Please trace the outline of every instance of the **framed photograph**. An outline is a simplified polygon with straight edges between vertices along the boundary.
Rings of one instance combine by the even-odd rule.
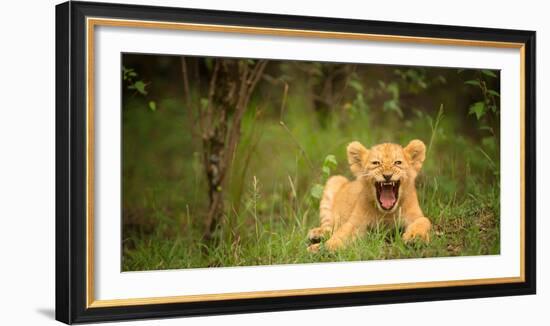
[[[70,1],[56,6],[56,319],[68,323],[283,310],[529,294],[535,294],[535,31],[528,31],[278,15]]]

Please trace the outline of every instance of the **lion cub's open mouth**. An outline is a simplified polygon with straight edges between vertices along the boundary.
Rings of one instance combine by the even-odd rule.
[[[392,181],[390,182],[375,182],[376,192],[378,201],[381,207],[385,210],[390,210],[394,207],[397,202],[400,183],[399,181]]]

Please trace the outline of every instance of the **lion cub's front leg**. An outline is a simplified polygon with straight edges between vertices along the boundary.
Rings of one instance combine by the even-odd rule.
[[[321,243],[321,241],[325,239],[330,237],[332,230],[331,228],[327,227],[319,227],[309,230],[308,235],[308,240],[310,241],[311,245],[308,246],[307,250],[312,253],[315,253],[319,251]]]
[[[324,248],[331,252],[333,252],[344,247],[358,237],[362,236],[366,231],[368,223],[368,219],[366,217],[361,205],[357,205],[349,218],[341,225],[332,231],[332,235],[330,237],[324,244]],[[308,251],[313,252],[319,251],[321,245],[319,242],[308,247]],[[318,230],[314,229],[309,232],[317,232]],[[325,231],[324,236],[328,235]]]
[[[323,246],[329,251],[333,252],[340,248],[344,246],[345,242],[343,241],[348,238],[347,232],[342,232],[341,229],[347,225],[345,224],[336,232],[325,242]],[[314,243],[308,246],[307,250],[312,253],[315,253],[319,251],[321,247],[321,242],[317,242],[319,243]],[[310,232],[310,234],[313,231],[316,232],[321,230],[313,229]],[[324,237],[327,233],[323,233]]]
[[[310,230],[309,230],[308,235],[308,239],[312,244],[318,243],[325,239],[330,237],[332,230],[330,227],[326,227],[320,226],[322,227],[317,227]]]
[[[344,247],[358,237],[365,233],[366,227],[363,223],[359,223],[355,224],[351,221],[348,221],[341,226],[331,237],[324,245],[327,250],[333,252]]]
[[[333,252],[344,247],[347,244],[351,242],[359,235],[364,233],[364,228],[360,226],[359,227],[350,222],[346,222],[334,232],[330,238],[324,243],[324,248],[331,252]],[[308,251],[314,253],[319,251],[322,243],[314,243],[308,247]],[[322,232],[322,230],[313,229],[309,232]],[[325,236],[328,234],[324,231],[323,235]]]
[[[429,232],[431,228],[431,223],[429,219],[425,217],[420,217],[415,219],[411,222],[407,226],[403,235],[402,238],[405,242],[409,242],[415,238],[418,238],[428,243],[430,240]]]

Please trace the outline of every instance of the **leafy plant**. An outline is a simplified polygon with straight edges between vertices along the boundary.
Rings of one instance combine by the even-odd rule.
[[[465,81],[464,83],[466,84],[480,89],[482,94],[482,100],[473,103],[469,108],[469,114],[475,116],[478,121],[481,121],[490,115],[497,116],[500,114],[500,108],[497,100],[500,95],[498,91],[490,88],[488,79],[493,79],[498,77],[493,71],[484,69],[477,72],[477,78]]]
[[[149,86],[149,83],[147,83],[143,80],[138,78],[138,73],[133,68],[129,68],[122,66],[123,79],[126,83],[128,90],[132,90],[144,97],[148,95],[147,86]],[[150,100],[148,103],[148,108],[152,111],[157,111],[157,106],[155,101]]]
[[[359,115],[364,114],[369,110],[369,106],[365,97],[364,92],[365,94],[364,88],[361,81],[356,73],[352,73],[350,77],[348,84],[353,90],[355,92],[355,96],[352,102],[348,102],[344,104],[344,110],[348,112],[348,113],[353,119]]]
[[[313,185],[310,191],[310,195],[314,200],[319,201],[321,198],[323,193],[324,185],[330,176],[332,171],[336,168],[338,164],[335,156],[331,154],[328,154],[323,161],[321,179],[321,183],[317,183]]]
[[[382,93],[389,95],[389,99],[385,100],[383,104],[383,110],[397,113],[397,115],[402,119],[404,115],[400,105],[400,90],[399,86],[397,82],[393,82],[387,83],[380,80],[379,83],[379,87]]]
[[[426,68],[409,68],[407,69],[395,69],[394,73],[399,76],[404,84],[408,86],[410,92],[416,94],[420,93],[423,90],[427,89],[429,85],[427,79]]]

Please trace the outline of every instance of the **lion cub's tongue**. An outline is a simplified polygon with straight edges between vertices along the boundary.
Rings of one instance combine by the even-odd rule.
[[[395,203],[396,199],[393,191],[393,187],[391,186],[382,186],[380,194],[380,202],[383,208],[386,209],[390,209]]]

